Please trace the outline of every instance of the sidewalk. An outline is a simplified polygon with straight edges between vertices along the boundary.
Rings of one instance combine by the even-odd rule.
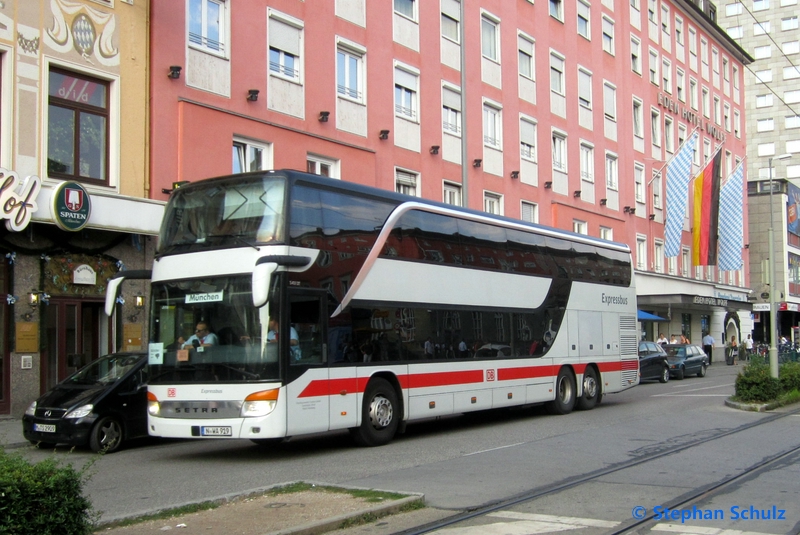
[[[235,495],[221,496],[212,501],[219,505],[213,509],[156,519],[120,527],[99,526],[96,533],[110,535],[145,535],[178,529],[180,535],[209,534],[265,535],[316,535],[324,533],[339,535],[350,535],[379,532],[383,534],[395,533],[452,516],[455,512],[424,507],[424,494],[404,494],[398,499],[377,502],[355,496],[345,487],[315,483],[319,487],[335,487],[336,491],[310,490],[288,493],[270,494],[270,488],[253,490]],[[21,419],[3,416],[0,419],[0,445],[8,451],[32,446],[22,435]]]

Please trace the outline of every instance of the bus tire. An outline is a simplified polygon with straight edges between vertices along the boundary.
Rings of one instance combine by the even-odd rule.
[[[570,368],[562,367],[558,374],[555,385],[555,399],[546,403],[545,407],[550,414],[559,415],[569,414],[574,408],[576,401],[576,392],[575,377]]]
[[[587,366],[584,372],[583,378],[582,393],[581,397],[576,400],[576,408],[579,410],[591,410],[599,403],[601,396],[601,387],[597,373],[593,367]]]
[[[385,445],[391,441],[397,430],[400,418],[398,400],[396,392],[387,380],[380,378],[373,378],[368,384],[364,394],[362,412],[361,425],[350,430],[351,434],[358,445],[370,447]]]

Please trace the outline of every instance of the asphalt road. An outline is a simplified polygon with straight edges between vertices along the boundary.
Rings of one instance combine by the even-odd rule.
[[[98,458],[85,451],[59,448],[57,455],[78,466],[89,464],[88,493],[105,520],[133,515],[285,482],[299,480],[424,493],[429,506],[460,511],[495,504],[534,489],[544,489],[598,470],[664,453],[678,445],[692,445],[674,454],[664,455],[636,469],[624,470],[561,493],[549,494],[522,512],[623,522],[632,520],[632,506],[651,508],[744,469],[763,459],[800,444],[800,416],[795,415],[747,428],[773,416],[725,408],[724,399],[732,394],[737,368],[716,363],[705,378],[690,378],[665,384],[646,383],[623,393],[606,396],[596,410],[549,417],[540,407],[446,418],[409,425],[406,433],[387,446],[376,448],[355,448],[347,432],[300,438],[274,447],[258,447],[248,441],[159,441],[146,439],[112,455]],[[736,484],[737,495],[715,497],[726,509],[736,503],[766,507],[775,504],[789,510],[790,521],[751,525],[751,531],[762,533],[789,533],[799,525],[800,506],[795,505],[799,467],[787,461],[786,466]],[[49,453],[25,450],[33,459]],[[693,445],[716,434],[725,436]]]

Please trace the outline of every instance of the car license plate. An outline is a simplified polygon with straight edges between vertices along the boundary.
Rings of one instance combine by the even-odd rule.
[[[232,428],[229,426],[223,426],[221,427],[201,427],[201,436],[232,436]]]
[[[33,425],[34,431],[49,433],[56,433],[56,425],[52,424],[38,424],[36,423]]]

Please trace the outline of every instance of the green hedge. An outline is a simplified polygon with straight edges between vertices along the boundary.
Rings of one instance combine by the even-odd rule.
[[[735,397],[741,402],[768,402],[777,400],[781,395],[796,390],[800,390],[800,362],[789,362],[780,365],[779,374],[780,379],[771,377],[769,364],[763,359],[753,359],[737,376],[735,384]]]
[[[93,525],[91,502],[83,496],[83,475],[69,465],[63,465],[51,458],[35,464],[30,463],[18,455],[9,455],[0,447],[0,534],[5,535],[35,534],[40,535],[84,535],[92,533]]]

